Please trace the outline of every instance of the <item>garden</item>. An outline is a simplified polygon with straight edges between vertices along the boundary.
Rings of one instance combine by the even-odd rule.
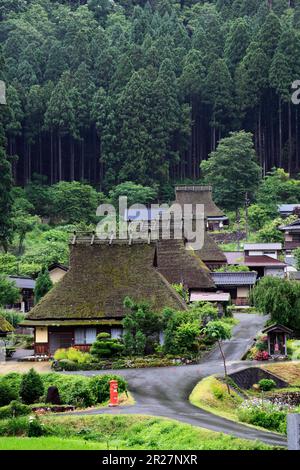
[[[70,375],[65,375],[54,373],[38,374],[32,367],[29,372],[24,374],[16,373],[10,373],[0,377],[0,419],[5,419],[25,415],[29,415],[33,413],[40,414],[48,411],[53,412],[61,412],[98,406],[104,406],[108,403],[109,397],[109,381],[114,379],[118,381],[118,387],[121,403],[129,403],[131,399],[127,390],[127,383],[124,378],[118,375],[110,374],[100,375],[89,377]]]
[[[211,376],[207,377],[197,384],[190,396],[190,402],[194,405],[210,412],[231,420],[282,434],[286,434],[286,421],[288,413],[300,413],[300,363],[285,363],[284,367],[279,364],[273,364],[263,367],[271,372],[276,374],[283,379],[289,382],[290,386],[286,388],[277,388],[275,381],[270,378],[262,378],[248,390],[240,389],[229,376],[225,379],[215,376]],[[230,393],[228,393],[228,384],[230,388]]]
[[[92,345],[89,352],[82,352],[73,347],[65,349],[59,349],[55,352],[52,366],[55,371],[92,370],[157,367],[197,363],[202,356],[214,346],[216,340],[213,336],[208,334],[208,327],[221,324],[226,332],[226,338],[230,336],[231,329],[237,323],[233,317],[224,317],[218,320],[218,312],[217,308],[206,302],[192,304],[187,311],[178,312],[166,307],[161,314],[152,311],[146,302],[136,303],[129,298],[125,298],[124,305],[130,310],[123,321],[124,334],[122,338],[112,338],[109,333],[103,332],[98,334],[96,340]]]

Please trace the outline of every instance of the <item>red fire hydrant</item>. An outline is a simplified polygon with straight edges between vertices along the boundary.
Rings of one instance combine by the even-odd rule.
[[[118,384],[117,380],[110,380],[110,401],[109,406],[113,407],[114,406],[118,406],[119,402],[118,397]]]

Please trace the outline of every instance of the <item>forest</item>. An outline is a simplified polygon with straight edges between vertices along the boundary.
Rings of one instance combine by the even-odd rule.
[[[0,79],[6,83],[7,106],[0,106],[1,122],[6,138],[6,152],[11,161],[15,185],[26,186],[37,173],[50,185],[63,181],[83,180],[106,193],[118,184],[128,181],[159,188],[162,198],[174,182],[191,181],[201,178],[200,164],[217,146],[220,139],[240,130],[252,133],[258,162],[264,175],[274,167],[283,168],[292,175],[297,175],[300,168],[299,107],[291,102],[292,83],[300,77],[300,0],[154,0],[150,1],[138,0],[0,0]]]

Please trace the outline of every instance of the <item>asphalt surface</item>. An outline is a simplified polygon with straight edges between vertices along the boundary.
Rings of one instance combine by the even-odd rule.
[[[189,403],[188,398],[195,385],[203,378],[209,375],[223,372],[223,364],[219,349],[215,348],[203,361],[196,365],[140,369],[127,369],[108,371],[83,371],[77,373],[83,375],[94,375],[110,373],[123,375],[128,381],[130,390],[135,400],[135,405],[115,408],[78,412],[77,414],[138,414],[171,418],[193,425],[247,439],[259,440],[268,444],[286,446],[286,439],[279,434],[258,430],[220,417],[205,411]],[[240,360],[252,343],[255,336],[263,327],[266,321],[266,317],[254,314],[239,314],[235,316],[239,321],[238,325],[234,327],[232,339],[223,343],[229,373],[246,367],[251,364]]]

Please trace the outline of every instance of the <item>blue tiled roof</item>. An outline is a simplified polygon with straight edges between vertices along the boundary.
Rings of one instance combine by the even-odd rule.
[[[213,272],[212,277],[217,287],[218,286],[237,286],[254,285],[257,278],[257,274],[254,270],[249,272]]]

